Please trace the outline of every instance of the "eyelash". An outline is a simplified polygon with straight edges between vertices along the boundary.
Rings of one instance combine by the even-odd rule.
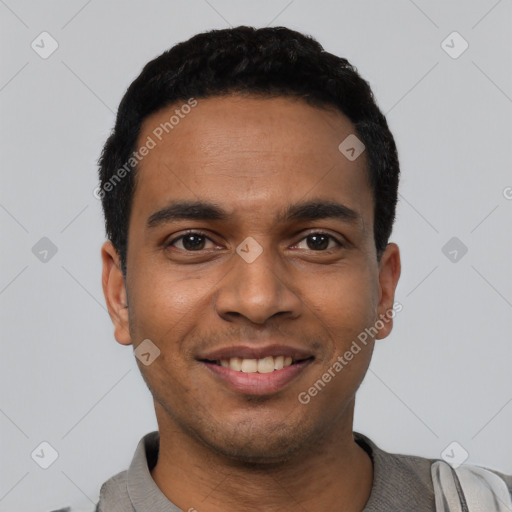
[[[165,243],[165,249],[170,248],[173,244],[187,236],[192,235],[196,235],[201,236],[214,243],[215,243],[205,232],[192,230],[185,233],[173,239],[167,243]],[[338,247],[341,248],[345,246],[342,242],[332,235],[329,234],[322,231],[313,231],[308,233],[295,244],[296,245],[310,236],[315,235],[322,235],[326,236],[337,244]],[[313,252],[327,252],[334,248],[314,251],[313,249],[308,249]],[[183,251],[190,253],[199,252],[203,251],[203,249],[196,251],[191,251],[184,249],[177,249]]]

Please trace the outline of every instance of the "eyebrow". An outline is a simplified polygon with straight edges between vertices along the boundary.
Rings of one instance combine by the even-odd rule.
[[[354,210],[338,202],[322,200],[312,200],[293,204],[288,206],[276,216],[276,223],[283,223],[297,221],[308,221],[324,219],[336,219],[351,224],[363,223],[361,215]],[[155,228],[165,223],[181,220],[216,221],[227,221],[232,215],[217,204],[203,201],[176,201],[148,216],[146,225],[148,229]]]

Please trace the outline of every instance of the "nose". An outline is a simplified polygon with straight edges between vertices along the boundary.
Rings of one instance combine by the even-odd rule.
[[[233,321],[237,318],[243,317],[255,324],[263,324],[273,317],[278,315],[296,319],[302,312],[302,303],[297,293],[292,288],[290,281],[290,275],[286,271],[286,266],[280,261],[277,255],[269,248],[263,250],[255,259],[249,258],[244,258],[243,253],[237,253],[233,255],[233,267],[221,282],[214,299],[216,312],[225,320]]]

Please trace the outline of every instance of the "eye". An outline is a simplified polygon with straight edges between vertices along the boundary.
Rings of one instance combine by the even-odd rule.
[[[196,252],[214,247],[207,247],[208,242],[215,245],[211,239],[201,232],[190,231],[173,239],[165,245],[166,248],[171,246],[187,252]],[[343,244],[333,236],[322,232],[315,232],[310,233],[294,246],[300,249],[305,249],[319,252],[324,251],[338,247],[343,247]],[[305,241],[306,247],[300,247]]]
[[[190,252],[199,251],[205,249],[206,241],[213,243],[206,235],[200,232],[189,232],[172,240],[166,244],[166,248],[172,246],[178,248],[176,249],[184,250]],[[182,247],[179,247],[180,243]],[[178,247],[176,247],[177,243]]]
[[[336,246],[341,247],[344,245],[332,236],[328,234],[320,232],[315,232],[309,234],[300,241],[297,245],[297,247],[304,241],[306,241],[307,249],[315,251],[323,251],[334,248]],[[330,242],[334,242],[334,246],[329,246]]]

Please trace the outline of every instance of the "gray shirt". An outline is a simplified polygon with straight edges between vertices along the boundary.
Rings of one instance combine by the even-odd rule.
[[[368,437],[354,431],[354,439],[369,455],[373,462],[374,478],[371,494],[363,512],[435,512],[434,492],[431,474],[431,465],[436,460],[413,456],[388,453],[378,448]],[[147,434],[140,440],[129,468],[117,474],[103,484],[101,488],[99,501],[96,512],[181,512],[181,510],[165,497],[152,478],[150,472],[157,462],[159,446],[159,432],[155,431]],[[512,477],[494,471],[503,478],[512,494]]]

